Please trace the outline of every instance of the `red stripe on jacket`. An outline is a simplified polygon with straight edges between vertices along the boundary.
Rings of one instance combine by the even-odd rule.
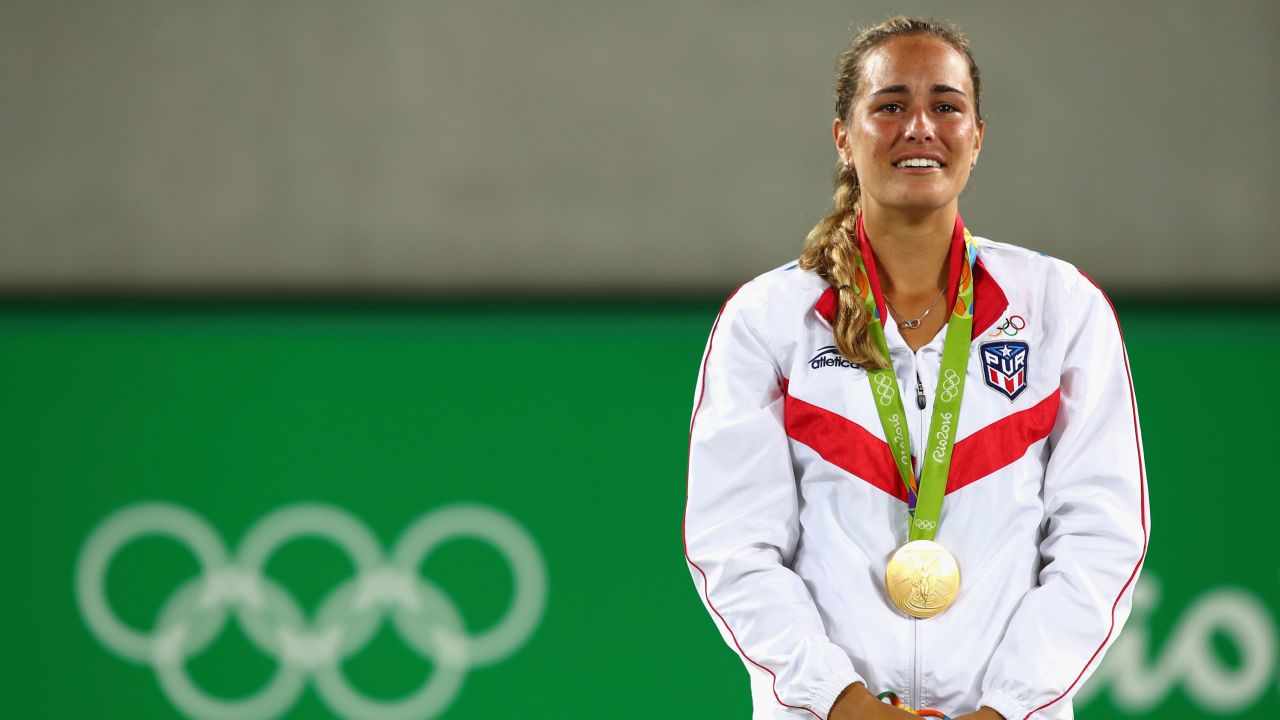
[[[1061,389],[1055,391],[1032,407],[1007,416],[975,432],[955,444],[945,493],[950,493],[988,476],[1022,458],[1032,445],[1047,437],[1055,424],[1060,403]]]
[[[1027,720],[1036,713],[1058,702],[1069,694],[1080,681],[1086,671],[1102,652],[1115,630],[1115,614],[1119,602],[1135,579],[1144,561],[1148,545],[1148,536],[1145,489],[1146,484],[1136,407],[1136,398],[1133,391],[1131,371],[1124,342],[1123,331],[1113,304],[1102,289],[1091,277],[1081,271],[1081,275],[1097,288],[1111,309],[1121,338],[1121,345],[1130,394],[1135,446],[1138,460],[1138,482],[1140,518],[1144,538],[1142,551],[1131,572],[1129,577],[1113,601],[1108,632],[1070,686],[1058,696],[1028,713],[1022,720]]]
[[[890,446],[857,423],[838,414],[789,395],[786,379],[782,387],[786,393],[784,409],[785,427],[788,437],[807,446],[829,463],[838,467],[906,503],[907,493],[898,471]]]
[[[772,680],[771,688],[778,703],[787,708],[807,711],[819,720],[825,719],[807,707],[790,705],[782,701],[776,690],[777,676],[772,670],[753,659],[745,652],[728,622],[711,601],[709,595],[709,583],[705,571],[693,561],[689,554],[687,541],[688,487],[689,480],[687,474],[686,489],[686,503],[685,512],[682,522],[682,542],[687,562],[696,569],[703,579],[703,594],[708,606],[724,626],[742,657],[771,676]],[[702,367],[702,381],[690,426],[689,455],[691,461],[692,439],[693,428],[705,393],[707,366],[713,347],[716,331],[724,309],[741,288],[740,286],[725,302],[718,313],[712,329]]]
[[[783,380],[785,425],[788,437],[807,446],[828,462],[903,502],[908,500],[888,443],[857,423],[836,413],[790,395],[788,382]],[[1060,402],[1060,390],[1056,390],[1036,405],[1005,417],[973,433],[955,444],[946,490],[948,494],[996,472],[1023,457],[1032,445],[1047,437],[1053,428]]]

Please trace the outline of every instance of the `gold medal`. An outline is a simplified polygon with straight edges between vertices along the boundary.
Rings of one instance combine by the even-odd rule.
[[[957,562],[950,552],[937,543],[929,540],[916,540],[907,543],[896,551],[887,564],[885,579],[887,592],[893,603],[906,614],[918,618],[928,618],[940,614],[949,608],[957,596],[960,583],[960,573]]]

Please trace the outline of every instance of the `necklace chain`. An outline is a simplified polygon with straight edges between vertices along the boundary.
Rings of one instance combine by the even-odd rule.
[[[910,320],[903,320],[898,323],[900,327],[907,329],[918,329],[922,321],[933,309],[946,291],[946,286],[944,286],[938,295],[920,317]],[[890,309],[891,309],[896,317],[900,317],[901,315],[888,299],[887,295],[883,298]]]

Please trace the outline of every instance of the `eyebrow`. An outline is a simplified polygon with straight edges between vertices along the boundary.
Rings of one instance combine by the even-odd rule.
[[[898,84],[882,88],[872,93],[872,97],[887,94],[904,94],[908,92],[907,86],[902,84]],[[936,84],[931,87],[931,92],[935,94],[948,93],[954,93],[964,97],[965,93],[959,89],[943,84]]]

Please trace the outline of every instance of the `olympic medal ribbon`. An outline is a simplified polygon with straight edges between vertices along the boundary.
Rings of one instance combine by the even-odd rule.
[[[977,258],[976,245],[957,214],[951,252],[952,280],[955,299],[947,328],[929,433],[921,440],[921,470],[918,484],[909,464],[909,448],[903,405],[892,365],[867,372],[884,432],[908,493],[909,540],[890,557],[885,570],[885,585],[888,598],[901,612],[918,619],[931,618],[946,611],[956,599],[961,579],[958,564],[949,552],[933,540],[937,532],[948,472],[956,437],[973,326],[973,268]],[[857,254],[856,282],[859,290],[867,289],[862,298],[870,318],[868,325],[871,337],[886,358],[890,358],[876,295],[877,283],[867,269],[864,253]],[[859,240],[867,255],[872,254],[859,216]]]
[[[885,368],[868,371],[868,379],[885,435],[908,495],[912,518],[909,529],[909,540],[932,540],[936,536],[949,467],[955,442],[964,387],[973,325],[973,267],[977,259],[977,246],[958,214],[955,232],[963,235],[964,262],[961,262],[955,302],[948,322],[929,433],[921,444],[922,455],[920,480],[917,484],[911,464],[905,412],[892,364]],[[862,253],[857,253],[855,283],[869,316],[868,328],[871,338],[887,360],[890,356],[878,303]],[[865,237],[861,215],[856,225],[859,235]]]
[[[964,232],[967,261],[962,267],[959,292],[949,321],[935,393],[934,409],[925,443],[921,443],[922,461],[918,497],[909,533],[909,540],[932,540],[936,534],[948,475],[956,438],[967,369],[973,324],[973,292],[972,267],[976,259],[976,249],[967,228]]]

